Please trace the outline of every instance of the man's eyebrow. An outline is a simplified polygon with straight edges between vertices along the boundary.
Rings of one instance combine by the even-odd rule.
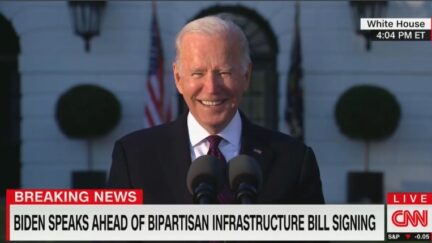
[[[230,72],[234,70],[234,68],[232,67],[222,67],[217,70],[228,72]]]
[[[193,68],[192,67],[191,72],[205,72],[205,69],[203,68],[198,67],[197,68]]]

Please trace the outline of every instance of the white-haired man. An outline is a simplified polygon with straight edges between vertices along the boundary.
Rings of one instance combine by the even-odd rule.
[[[240,154],[250,155],[257,160],[263,173],[263,186],[257,198],[257,203],[324,203],[319,171],[314,154],[310,148],[287,135],[260,127],[251,123],[238,109],[243,94],[248,88],[252,69],[247,40],[240,28],[233,23],[215,16],[209,16],[192,21],[182,28],[176,39],[176,59],[173,66],[176,87],[190,110],[173,122],[131,133],[116,142],[113,153],[113,160],[108,185],[112,187],[133,188],[143,188],[145,195],[145,203],[192,203],[193,199],[186,186],[186,176],[191,163],[198,157],[216,151],[226,161]],[[220,199],[219,203],[236,203],[232,198],[224,200]]]

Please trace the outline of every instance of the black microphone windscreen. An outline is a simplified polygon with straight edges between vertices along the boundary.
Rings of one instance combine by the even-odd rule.
[[[223,162],[217,158],[213,156],[208,155],[204,155],[199,157],[191,163],[191,165],[188,171],[187,178],[187,187],[192,196],[196,187],[201,183],[206,183],[212,186],[216,189],[220,188],[223,183],[224,173],[222,165]]]
[[[256,186],[257,191],[261,188],[263,181],[262,171],[258,163],[253,157],[246,155],[238,155],[229,161],[228,163],[229,181],[231,189],[235,191],[237,190],[241,183],[248,183]]]

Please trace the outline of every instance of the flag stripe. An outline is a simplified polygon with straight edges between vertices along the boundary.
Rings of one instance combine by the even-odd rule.
[[[161,117],[163,116],[162,111],[163,106],[162,108],[163,103],[160,96],[161,96],[160,93],[159,86],[156,86],[156,88],[153,87],[151,83],[152,82],[148,82],[148,91],[150,95],[151,102],[152,103],[148,104],[149,106],[155,108],[156,112],[159,117]]]
[[[153,117],[148,107],[145,107],[145,115],[147,120],[148,126],[154,126],[155,124],[154,119],[153,121]]]
[[[153,1],[153,10],[151,24],[151,35],[150,58],[146,87],[147,93],[146,103],[144,107],[144,114],[147,126],[154,126],[171,120],[172,116],[170,98],[165,92],[164,68],[164,64],[162,46],[156,12],[156,3]]]

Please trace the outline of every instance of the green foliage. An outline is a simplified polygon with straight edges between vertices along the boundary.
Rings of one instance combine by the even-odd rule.
[[[351,138],[367,141],[377,141],[385,139],[394,133],[398,125],[400,119],[401,113],[399,104],[394,96],[388,91],[386,89],[370,85],[359,85],[350,88],[342,94],[336,104],[335,115],[337,123],[341,132]]]
[[[109,91],[96,85],[78,85],[65,92],[58,100],[56,108],[56,118],[60,128],[65,135],[72,138],[90,138],[100,136],[105,134],[112,130],[119,122],[121,114],[121,107],[119,102],[115,96]]]

